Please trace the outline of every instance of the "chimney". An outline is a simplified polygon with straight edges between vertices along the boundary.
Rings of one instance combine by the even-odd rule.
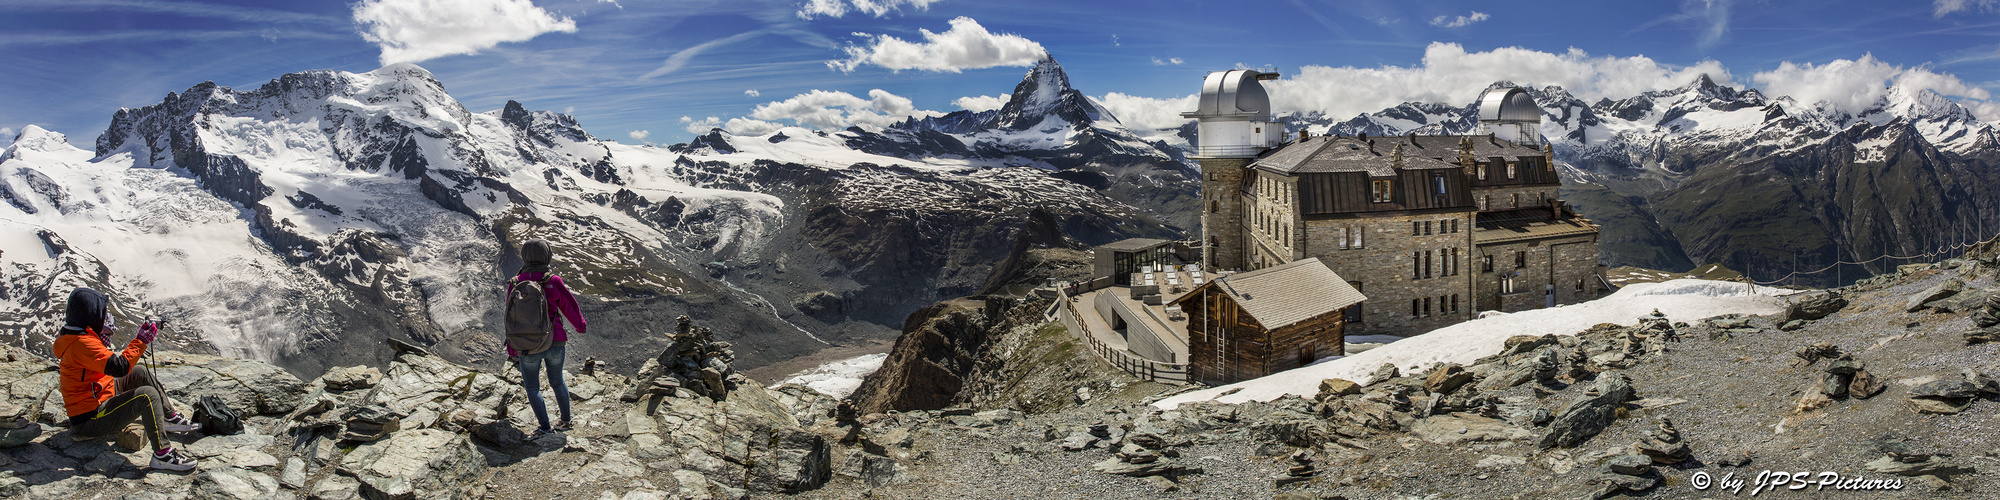
[[[1300,129],[1298,135],[1298,142],[1302,143],[1306,141],[1309,136],[1309,131],[1305,129]]]
[[[1368,145],[1370,154],[1376,154],[1375,145],[1375,140],[1366,140],[1364,133],[1362,137]]]
[[[1404,144],[1399,142],[1395,146],[1391,153],[1391,159],[1392,169],[1402,169],[1404,165]]]

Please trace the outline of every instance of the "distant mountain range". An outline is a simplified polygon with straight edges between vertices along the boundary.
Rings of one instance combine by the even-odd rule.
[[[1859,113],[1718,85],[1704,75],[1684,87],[1588,103],[1557,86],[1528,89],[1545,112],[1541,130],[1564,165],[1565,197],[1604,226],[1603,261],[1679,272],[1700,263],[1719,263],[1768,281],[1799,269],[1817,269],[1839,261],[1864,261],[1884,255],[1911,255],[2000,233],[2000,202],[1992,194],[2000,184],[2000,133],[1960,105],[1931,91],[1892,87],[1873,106]],[[1349,135],[1470,134],[1477,128],[1475,105],[1408,103],[1338,122],[1320,115],[1289,115],[1290,128]],[[1848,283],[1908,261],[1885,260],[1802,278],[1801,284],[1832,286],[1837,277]]]

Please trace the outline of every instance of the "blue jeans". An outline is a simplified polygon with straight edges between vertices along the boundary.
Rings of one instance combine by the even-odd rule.
[[[565,356],[565,347],[563,342],[556,342],[549,349],[537,354],[521,354],[518,367],[522,375],[522,384],[527,393],[528,400],[535,414],[541,431],[548,431],[552,429],[547,410],[547,406],[542,395],[540,384],[541,372],[544,365],[549,369],[548,377],[558,402],[563,424],[571,421],[570,394],[563,377],[563,368]]]

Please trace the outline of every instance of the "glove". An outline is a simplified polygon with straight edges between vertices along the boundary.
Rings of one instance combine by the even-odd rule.
[[[159,330],[157,323],[149,321],[140,326],[139,332],[134,338],[149,346],[154,340],[158,334]]]

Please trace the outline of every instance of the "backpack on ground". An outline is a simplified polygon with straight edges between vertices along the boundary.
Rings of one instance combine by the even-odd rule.
[[[239,413],[227,406],[218,396],[206,395],[200,398],[194,410],[194,420],[200,425],[203,433],[209,435],[229,435],[238,434],[243,431],[243,425]]]
[[[506,344],[522,355],[538,354],[553,346],[553,323],[549,317],[546,291],[547,275],[541,280],[514,280],[509,287],[509,296],[504,321],[506,328]]]

